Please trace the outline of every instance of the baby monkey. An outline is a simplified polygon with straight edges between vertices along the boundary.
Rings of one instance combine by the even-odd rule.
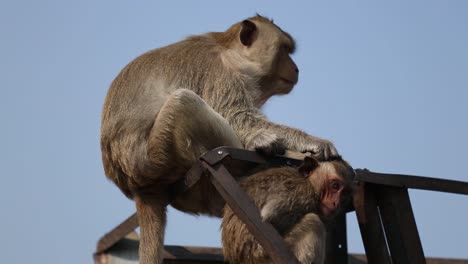
[[[339,157],[329,161],[320,162],[311,157],[305,157],[302,165],[298,168],[286,167],[272,168],[256,173],[241,180],[240,185],[251,198],[259,209],[263,220],[272,224],[301,263],[309,263],[319,264],[324,263],[326,239],[326,227],[351,198],[351,182],[354,176],[354,171],[348,163]],[[232,264],[247,264],[272,263],[271,258],[250,233],[243,222],[234,214],[227,204],[224,209],[224,215],[222,223],[222,234],[223,252],[227,261]]]

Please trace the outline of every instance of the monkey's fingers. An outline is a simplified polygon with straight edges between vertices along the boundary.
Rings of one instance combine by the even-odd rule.
[[[297,152],[288,150],[287,149],[284,155],[286,157],[299,160],[304,160],[305,157],[309,156],[309,157],[313,155],[314,154],[308,151],[301,152]]]
[[[277,155],[284,155],[286,151],[286,147],[282,140],[278,139],[276,140],[269,143],[271,144],[264,146],[259,146],[255,148],[256,151],[261,154],[269,157]]]
[[[337,150],[334,145],[330,143],[329,145],[328,143],[324,149],[324,159],[327,160],[333,159],[339,157],[341,157],[340,156]]]
[[[314,157],[320,161],[325,161],[333,159],[339,156],[338,152],[334,146],[330,141],[322,141],[324,142],[319,142],[315,144],[310,148],[309,148],[302,152],[310,152],[312,155]]]

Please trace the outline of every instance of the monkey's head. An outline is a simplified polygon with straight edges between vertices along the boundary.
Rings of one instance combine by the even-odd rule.
[[[273,21],[258,15],[231,26],[220,40],[224,46],[226,46],[231,54],[228,64],[247,74],[252,78],[258,80],[259,87],[261,92],[257,99],[257,105],[261,107],[271,96],[276,95],[286,94],[290,92],[298,81],[298,75],[299,71],[295,63],[290,56],[295,50],[295,40],[286,32],[273,23]]]
[[[352,190],[351,183],[354,177],[354,171],[350,165],[339,157],[329,161],[320,162],[314,158],[310,157],[305,157],[304,161],[299,170],[301,174],[308,178],[316,193],[319,200],[318,205],[319,213],[325,218],[332,218],[343,209],[345,205],[351,201],[352,195]]]

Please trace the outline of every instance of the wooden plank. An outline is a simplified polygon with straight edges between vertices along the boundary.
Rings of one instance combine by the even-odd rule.
[[[200,264],[204,263],[211,264],[227,264],[225,263],[221,248],[203,247],[180,246],[166,245],[163,253],[164,259],[163,264]],[[121,240],[106,252],[95,255],[94,259],[96,264],[138,264],[138,249],[139,243],[138,239],[126,237]]]
[[[164,257],[164,263],[175,263],[175,261],[181,262],[184,261],[190,261],[191,264],[195,261],[202,263],[225,263],[223,254],[221,248],[207,247],[198,247],[176,246],[165,246]]]
[[[274,263],[280,264],[285,263],[299,264],[297,259],[287,247],[283,239],[273,227],[271,224],[262,221],[262,219],[258,209],[254,203],[240,187],[221,162],[211,167],[208,163],[203,162],[202,164],[211,172],[212,176],[210,179],[215,187],[235,214],[243,221],[247,228],[263,248],[267,251]]]
[[[426,260],[427,264],[468,264],[468,260],[458,259],[454,259],[436,258],[426,258]]]
[[[96,251],[97,254],[103,252],[107,250],[118,242],[127,235],[133,231],[138,227],[138,220],[135,212],[134,214],[129,217],[124,221],[109,232],[107,233],[98,241]]]
[[[383,230],[375,196],[374,189],[375,186],[371,184],[361,183],[357,183],[353,198],[353,202],[364,246],[369,263],[374,264],[391,264],[391,262]]]
[[[385,228],[386,237],[393,263],[410,264],[426,264],[425,259],[416,224],[414,218],[408,193],[406,188],[387,187],[379,186],[377,194],[379,208],[382,218],[382,222]]]
[[[348,255],[348,264],[364,264],[368,263],[367,260],[366,255],[362,254],[352,254]]]
[[[458,259],[437,258],[426,258],[426,260],[427,264],[468,264],[468,260]],[[363,264],[368,263],[366,259],[366,256],[362,254],[350,254],[348,259],[348,263],[351,264]]]
[[[224,260],[221,247],[220,248],[185,246],[178,246],[166,245],[164,253],[164,264],[227,264]],[[138,240],[124,238],[108,251],[95,256],[95,264],[138,264]],[[468,264],[468,260],[456,259],[430,258],[426,258],[427,264]],[[364,254],[348,254],[348,264],[364,264],[368,263]],[[169,252],[177,252],[176,254]]]
[[[415,189],[427,190],[460,194],[468,195],[468,182],[457,181],[453,180],[440,179],[428,177],[414,176],[410,175],[390,174],[372,172],[367,170],[360,169],[356,169],[356,175],[355,180],[365,182],[383,185]]]

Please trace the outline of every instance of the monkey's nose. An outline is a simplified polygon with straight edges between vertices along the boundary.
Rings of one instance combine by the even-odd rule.
[[[297,73],[299,73],[299,70],[296,66],[295,71]]]

